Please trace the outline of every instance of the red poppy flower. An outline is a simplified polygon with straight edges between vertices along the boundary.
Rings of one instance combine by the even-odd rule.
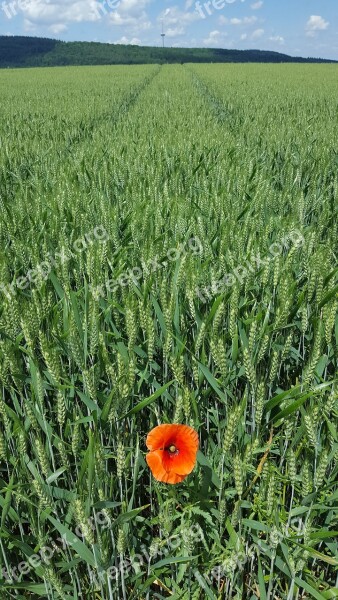
[[[150,431],[146,440],[146,445],[150,452],[146,456],[147,463],[150,468],[155,479],[164,483],[175,484],[179,483],[185,479],[187,475],[191,473],[196,463],[196,457],[199,445],[197,432],[192,428],[186,425],[176,424],[162,424]]]

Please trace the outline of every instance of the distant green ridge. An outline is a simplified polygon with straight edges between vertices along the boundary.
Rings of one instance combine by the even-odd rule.
[[[140,64],[185,63],[183,62],[208,63],[214,62],[221,63],[244,63],[248,62],[273,63],[291,62],[304,63],[328,63],[336,61],[314,58],[293,57],[273,51],[196,48],[168,48],[112,44],[92,42],[65,42],[53,39],[21,36],[0,36],[0,68],[27,67],[69,66],[74,65]]]

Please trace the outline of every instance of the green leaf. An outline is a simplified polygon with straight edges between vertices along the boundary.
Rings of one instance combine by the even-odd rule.
[[[265,405],[265,411],[266,413],[270,411],[276,406],[289,396],[291,397],[295,395],[300,390],[302,386],[300,384],[278,394],[269,400]]]
[[[308,592],[311,596],[317,600],[325,600],[325,597],[322,595],[323,594],[311,586],[310,584],[298,577],[295,577],[295,583],[301,588],[302,588]]]
[[[133,414],[137,413],[142,410],[157,399],[159,397],[173,384],[175,380],[172,380],[157,390],[149,397],[145,399],[138,404],[129,411],[122,417],[119,418],[119,420],[125,419],[126,418]]]
[[[65,526],[50,515],[46,514],[46,518],[49,519],[54,526],[59,532],[63,538],[73,549],[86,564],[94,568],[97,566],[93,553],[90,550],[69,528]]]
[[[104,508],[114,508],[121,505],[121,502],[109,501],[99,501],[93,505],[93,508],[101,509]]]
[[[197,454],[197,461],[205,470],[209,471],[210,475],[210,480],[213,484],[215,487],[219,489],[221,487],[221,483],[219,478],[213,468],[211,464],[205,455],[199,450]]]
[[[14,477],[14,473],[13,473],[7,488],[7,492],[6,493],[4,502],[2,506],[1,524],[0,529],[2,530],[6,520],[8,514],[11,507],[11,503],[13,487]]]
[[[253,529],[259,531],[263,531],[267,533],[271,532],[271,528],[267,525],[263,523],[260,522],[247,519],[243,519],[242,521],[244,525],[246,525],[249,529]]]
[[[335,531],[328,531],[327,529],[324,529],[314,532],[309,535],[310,539],[317,539],[322,540],[320,539],[334,538],[338,538],[338,531],[334,530]]]
[[[298,400],[287,407],[280,412],[274,417],[269,421],[272,422],[277,422],[289,415],[298,410],[300,406],[302,406],[308,398],[312,396],[312,394],[306,394],[298,399]]]
[[[231,523],[232,522],[228,519],[227,518],[226,524],[226,528],[228,532],[229,536],[229,541],[230,539],[231,544],[234,548],[238,547],[240,543],[240,541],[239,537]]]
[[[119,524],[127,522],[133,519],[137,516],[144,510],[150,506],[149,504],[137,508],[130,511],[119,515],[119,516],[116,520],[116,524]]]
[[[338,588],[334,587],[327,590],[322,594],[325,599],[328,600],[333,599],[337,600],[338,596]]]
[[[100,419],[102,423],[106,423],[107,422],[110,411],[111,406],[114,396],[115,390],[113,389],[106,400],[102,409]]]
[[[218,308],[220,305],[222,301],[224,296],[223,295],[219,295],[215,300],[208,316],[205,322],[207,324],[212,321],[213,318],[216,313]]]
[[[216,600],[216,596],[208,585],[205,579],[197,569],[193,571],[195,577],[201,587],[204,591],[207,596],[211,600]]]
[[[198,365],[204,375],[212,387],[219,397],[224,403],[226,402],[226,398],[225,394],[221,391],[215,378],[207,367],[198,361]]]
[[[20,519],[18,515],[14,509],[11,505],[9,501],[8,503],[7,492],[5,496],[6,497],[4,497],[0,495],[0,505],[3,511],[2,518],[4,524],[4,519],[3,514],[5,514],[5,517],[9,516],[12,521],[16,523],[20,523]]]
[[[336,566],[338,566],[338,559],[334,558],[335,557],[328,556],[310,547],[305,547],[304,545],[304,548],[311,556],[329,564]]]
[[[306,400],[312,397],[316,397],[322,390],[333,385],[336,380],[332,380],[318,385],[313,388],[308,392],[306,394],[302,394],[296,401],[281,411],[275,416],[269,422],[276,422],[298,410],[301,405],[305,403]],[[279,398],[279,402],[275,402],[274,406],[280,403],[281,400],[285,397],[284,393],[273,399],[272,400]],[[271,402],[266,404],[270,404],[270,408],[272,409]],[[297,386],[298,388],[301,386]],[[296,390],[296,388],[293,389]]]
[[[6,584],[4,585],[0,583],[0,589],[16,589],[25,590],[33,593],[41,597],[46,597],[48,592],[47,588],[46,588],[45,584],[36,584],[28,582],[15,582],[12,584]]]
[[[260,558],[258,556],[258,580],[260,596],[260,600],[267,600],[267,596],[264,578],[263,572]]]
[[[194,556],[192,557],[171,557],[163,559],[153,565],[150,565],[151,570],[153,571],[161,568],[168,565],[177,564],[194,561],[199,556]]]
[[[64,292],[62,287],[54,271],[51,271],[49,275],[49,279],[51,280],[55,290],[61,301],[64,297]]]
[[[331,291],[327,293],[319,304],[318,307],[319,310],[326,304],[335,296],[337,296],[338,292],[338,283]]]
[[[46,480],[46,483],[49,484],[53,482],[63,473],[67,470],[67,467],[62,467],[60,468],[49,476]]]
[[[77,394],[89,409],[91,413],[96,411],[99,417],[101,414],[101,410],[97,404],[91,400],[91,398],[82,392],[78,390],[77,389]]]

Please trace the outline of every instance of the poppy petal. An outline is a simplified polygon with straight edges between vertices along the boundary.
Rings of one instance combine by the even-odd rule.
[[[167,471],[165,469],[163,465],[163,451],[158,450],[149,453],[146,455],[146,459],[147,463],[153,474],[156,479],[161,480],[162,477],[166,475]]]
[[[183,444],[198,449],[198,434],[193,428],[187,425],[177,424],[162,424],[151,430],[148,435],[146,441],[146,446],[150,451],[162,449],[170,443],[177,445],[179,441],[183,441]]]
[[[177,424],[163,424],[154,428],[148,435],[146,440],[146,444],[150,452],[146,457],[147,462],[155,478],[159,481],[167,483],[178,483],[191,473],[196,463],[196,457],[199,445],[198,436],[197,432],[191,427],[187,425]],[[176,447],[176,452],[170,453],[168,449],[172,445]]]
[[[163,424],[156,427],[150,431],[147,437],[146,441],[146,445],[149,450],[152,451],[160,449],[163,449],[176,433],[177,427],[176,425],[168,424]]]
[[[180,475],[173,472],[167,473],[167,476],[162,480],[164,483],[175,484],[181,483],[186,477],[186,475]]]
[[[148,453],[146,456],[146,460],[148,465],[151,470],[153,475],[156,480],[165,483],[176,484],[181,482],[185,477],[184,475],[180,475],[170,471],[166,471],[163,465],[163,451],[158,450]]]
[[[174,472],[179,475],[186,475],[190,474],[193,470],[195,466],[196,462],[196,453],[181,452],[177,455],[172,457],[166,453],[162,460],[165,470]]]
[[[178,431],[177,429],[173,437],[173,442],[176,446],[179,453],[171,455],[168,451],[163,453],[163,465],[166,471],[171,470],[179,475],[187,475],[191,473],[196,463],[196,456],[199,444],[198,441],[198,433],[192,428],[185,425],[180,425]]]

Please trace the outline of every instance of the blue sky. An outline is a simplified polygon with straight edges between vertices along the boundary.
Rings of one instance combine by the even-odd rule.
[[[68,41],[81,40],[126,44],[159,45],[162,21],[166,35],[165,42],[167,46],[231,48],[245,49],[252,48],[275,50],[293,55],[322,57],[338,59],[338,0],[165,0],[0,0],[0,35],[26,35],[52,37]]]

